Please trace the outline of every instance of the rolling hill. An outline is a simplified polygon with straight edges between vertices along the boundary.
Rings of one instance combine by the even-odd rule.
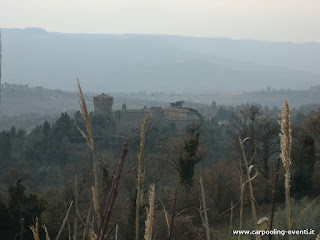
[[[42,86],[55,89],[75,90],[75,77],[78,76],[81,80],[84,88],[90,91],[118,91],[129,92],[142,90],[153,91],[186,92],[232,91],[247,91],[260,90],[267,87],[278,88],[304,89],[320,84],[320,43],[281,43],[247,40],[235,40],[219,38],[203,38],[157,35],[141,35],[131,34],[121,35],[99,34],[72,34],[48,32],[42,29],[32,28],[28,29],[2,29],[3,51],[3,82],[28,84],[32,86]]]

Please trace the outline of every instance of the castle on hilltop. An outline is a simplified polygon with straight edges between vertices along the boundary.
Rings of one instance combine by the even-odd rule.
[[[118,129],[122,131],[129,131],[139,127],[143,119],[147,116],[151,119],[157,124],[175,124],[177,128],[184,127],[194,123],[199,123],[203,120],[201,116],[195,109],[175,107],[172,106],[164,108],[160,107],[151,107],[149,108],[145,107],[141,109],[128,109],[126,104],[123,104],[121,110],[112,111],[113,97],[110,96],[103,93],[93,98],[94,106],[94,113],[106,113],[113,117]]]
[[[94,111],[95,113],[99,112],[106,113],[110,115],[112,115],[112,109],[113,101],[113,97],[112,97],[104,93],[94,97],[93,99],[94,107]]]

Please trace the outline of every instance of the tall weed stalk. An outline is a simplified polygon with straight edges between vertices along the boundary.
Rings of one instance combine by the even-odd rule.
[[[152,236],[153,220],[154,210],[155,192],[155,184],[152,184],[150,188],[149,201],[149,209],[147,212],[147,219],[145,224],[146,226],[144,239],[147,240],[152,240]]]
[[[281,127],[280,140],[281,153],[280,156],[282,160],[284,168],[285,168],[285,198],[286,204],[287,220],[288,230],[292,229],[291,228],[290,204],[290,169],[291,161],[290,157],[291,153],[291,133],[290,112],[290,107],[288,102],[286,98],[283,105],[283,110],[282,110],[280,122],[279,122]],[[291,239],[290,235],[288,239]]]
[[[147,116],[143,121],[141,129],[140,138],[140,150],[138,162],[138,173],[137,188],[136,205],[136,209],[135,228],[135,240],[139,240],[139,232],[140,212],[140,208],[143,195],[143,191],[144,171],[143,167],[144,150],[146,137],[147,121]]]
[[[95,212],[96,212],[98,220],[98,223],[100,223],[100,207],[99,202],[98,181],[98,174],[96,165],[95,150],[93,134],[91,122],[89,116],[89,114],[85,99],[81,88],[79,80],[77,79],[79,102],[84,121],[86,126],[87,132],[87,134],[82,130],[78,127],[78,129],[86,141],[86,143],[90,149],[92,154],[93,173],[94,177],[94,186],[92,186],[93,203]]]
[[[249,163],[246,155],[244,145],[245,141],[250,140],[250,138],[246,138],[243,140],[242,141],[239,137],[239,140],[243,157],[244,164],[246,169],[247,179],[245,183],[244,181],[242,188],[243,188],[246,183],[248,183],[249,187],[250,198],[252,214],[254,223],[254,228],[257,229],[258,229],[258,222],[256,210],[254,195],[253,190],[252,182],[255,177],[256,177],[258,172],[256,172],[255,176],[251,177],[251,172],[254,166],[252,164],[249,168]],[[256,235],[256,239],[258,240],[262,240],[261,239],[260,235]],[[250,161],[251,162],[255,156],[255,152]]]

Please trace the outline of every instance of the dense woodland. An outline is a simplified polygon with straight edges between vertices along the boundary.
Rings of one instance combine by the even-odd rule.
[[[117,134],[117,127],[111,115],[90,113],[86,118],[86,108],[72,116],[63,112],[57,121],[40,124],[28,132],[14,127],[0,133],[0,239],[19,239],[22,232],[25,240],[34,238],[30,226],[35,225],[38,218],[40,239],[45,239],[45,230],[40,226],[45,225],[51,239],[60,234],[60,239],[93,239],[93,232],[99,235],[101,228],[106,230],[107,239],[138,239],[147,239],[149,215],[153,205],[152,239],[209,239],[229,239],[230,229],[238,229],[241,223],[243,229],[255,229],[256,224],[251,213],[251,197],[248,183],[244,185],[242,194],[241,187],[248,177],[253,176],[252,185],[258,218],[266,217],[270,218],[272,206],[275,206],[272,228],[287,229],[285,206],[285,169],[279,160],[280,148],[280,133],[279,116],[281,109],[277,108],[272,109],[252,103],[248,103],[234,107],[220,106],[212,119],[206,119],[199,125],[192,125],[178,130],[175,124],[157,125],[150,118],[141,123],[141,128],[134,129],[125,136]],[[291,111],[292,146],[291,155],[291,211],[293,217],[311,204],[320,193],[320,166],[318,160],[320,137],[320,112],[303,109]],[[292,229],[314,229],[316,233],[320,233],[320,202],[316,202],[292,223]],[[243,151],[255,170],[247,175],[243,157]],[[316,235],[311,235],[292,239],[315,239]],[[94,196],[99,200],[101,211],[97,211]],[[155,184],[155,195],[151,189],[149,198],[149,190],[151,184]],[[255,239],[255,236],[242,236],[242,239]],[[278,164],[279,166],[279,179],[275,182]],[[200,176],[203,180],[203,190],[199,181]],[[238,239],[238,236],[230,234],[231,239]],[[107,198],[113,203],[107,206]],[[103,212],[111,206],[112,211]],[[98,222],[100,212],[102,221]],[[88,127],[88,119],[92,128]],[[274,188],[276,193],[273,198]]]

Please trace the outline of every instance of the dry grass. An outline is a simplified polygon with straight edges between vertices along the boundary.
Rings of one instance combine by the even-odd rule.
[[[40,240],[39,234],[38,223],[38,218],[36,218],[35,226],[31,225],[33,226],[30,226],[30,228],[33,234],[34,240]]]
[[[254,224],[254,228],[259,230],[257,221],[258,222],[256,210],[255,200],[253,190],[252,182],[256,177],[258,173],[258,170],[252,178],[251,176],[251,172],[254,166],[255,165],[251,165],[249,168],[249,163],[254,159],[256,151],[250,160],[249,162],[247,159],[247,157],[245,152],[244,145],[245,141],[249,140],[253,140],[249,138],[245,138],[244,140],[241,140],[239,137],[239,140],[243,156],[243,158],[244,164],[246,169],[247,179],[242,185],[242,187],[241,191],[243,192],[243,189],[246,183],[248,183],[249,187],[250,197],[251,207]],[[259,240],[261,239],[260,235],[256,235],[256,239]],[[242,196],[243,198],[243,194],[241,194]],[[241,164],[240,167],[242,167]]]
[[[205,224],[203,225],[205,225],[206,235],[207,240],[210,240],[210,229],[208,219],[206,203],[205,197],[205,193],[203,183],[203,179],[201,175],[200,179],[201,195],[202,202],[204,215],[204,220]]]
[[[140,208],[143,195],[143,190],[144,172],[143,165],[144,151],[146,136],[147,121],[148,121],[146,116],[142,124],[140,136],[140,150],[138,162],[138,172],[137,189],[136,206],[136,210],[135,229],[135,240],[139,240],[139,230],[140,212]]]
[[[153,184],[150,186],[149,201],[149,210],[147,210],[147,218],[145,223],[146,227],[145,230],[145,234],[144,239],[147,240],[151,240],[152,238],[153,219],[154,211],[155,192],[155,184]]]
[[[286,209],[287,213],[288,229],[289,231],[291,228],[290,203],[290,169],[291,161],[290,157],[291,151],[291,136],[290,111],[290,107],[288,102],[286,98],[283,105],[283,109],[281,114],[280,127],[281,125],[280,142],[281,152],[280,156],[282,160],[284,168],[285,168],[285,189]]]
[[[39,231],[39,223],[38,218],[36,218],[35,225],[30,226],[30,228],[32,232],[34,240],[40,240]],[[65,217],[59,231],[57,236],[55,240],[57,240],[59,239],[62,232],[68,220],[70,212],[73,202],[71,202],[68,209]],[[45,225],[42,226],[45,232],[45,238],[46,240],[50,240],[49,234],[47,229]]]
[[[59,231],[57,236],[56,239],[57,240],[58,240],[65,226],[65,224],[66,224],[69,217],[70,212],[73,202],[72,200],[71,202],[68,209],[65,217]]]
[[[243,176],[242,170],[242,166],[241,161],[239,158],[240,168],[240,207],[239,224],[239,230],[242,230],[243,218],[243,179],[242,174]],[[241,239],[241,235],[239,235],[238,238],[239,240]]]
[[[160,198],[157,199],[160,201],[160,202],[163,208],[164,216],[165,216],[166,224],[168,232],[168,236],[170,237],[170,225],[169,220],[168,213],[163,202],[162,202]]]
[[[49,234],[47,229],[45,225],[41,226],[43,227],[45,232],[46,238],[46,240],[50,240]]]
[[[98,217],[98,223],[100,223],[100,207],[99,202],[98,181],[98,174],[96,166],[95,153],[94,141],[92,127],[87,106],[86,103],[80,84],[78,78],[77,80],[78,88],[79,102],[83,117],[86,127],[88,135],[82,130],[78,127],[79,130],[86,141],[86,142],[92,153],[93,173],[95,186],[92,186],[93,201],[94,209]]]

